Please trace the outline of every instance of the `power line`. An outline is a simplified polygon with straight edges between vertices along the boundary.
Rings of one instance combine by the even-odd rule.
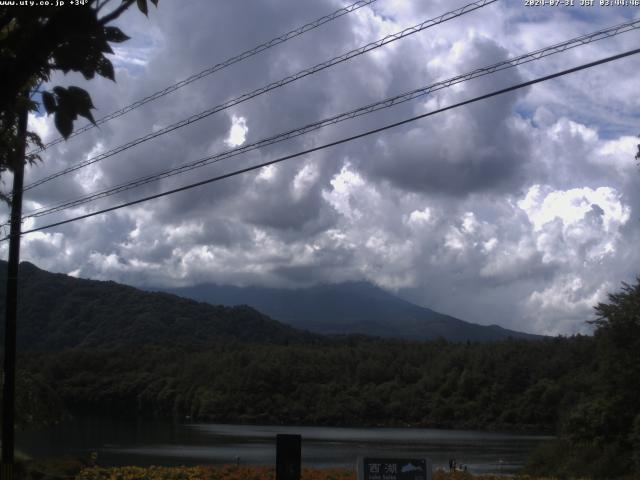
[[[70,223],[152,200],[232,177],[301,156],[368,136],[440,113],[526,87],[572,73],[640,53],[640,48],[629,51],[548,75],[524,82],[461,102],[365,132],[316,147],[265,162],[184,186],[97,211],[39,227],[22,232],[23,235]],[[11,237],[7,236],[0,240],[5,241]]]
[[[56,178],[107,158],[147,141],[185,126],[258,96],[340,63],[344,62],[395,41],[476,10],[490,4],[494,3],[499,0],[479,0],[430,20],[425,21],[396,33],[388,35],[377,41],[368,44],[294,74],[216,106],[161,129],[138,138],[111,150],[71,166],[34,182],[24,187],[25,191],[36,187]]]
[[[378,0],[360,0],[330,14],[288,32],[242,53],[210,67],[202,71],[139,100],[99,119],[94,124],[90,123],[73,132],[68,138],[74,137],[104,123],[119,117],[148,103],[164,96],[209,75],[260,53],[314,29],[320,26],[377,1]],[[65,138],[59,137],[44,145],[42,149],[35,149],[28,153],[39,153],[50,147],[62,142]]]
[[[24,214],[23,219],[40,217],[55,213],[119,193],[162,179],[176,175],[239,155],[260,148],[287,140],[317,130],[326,126],[361,116],[406,102],[459,83],[537,60],[551,55],[640,28],[640,19],[603,29],[584,35],[510,59],[463,74],[417,89],[407,92],[328,118],[249,144],[151,175],[144,176],[91,194],[50,207],[44,207]]]

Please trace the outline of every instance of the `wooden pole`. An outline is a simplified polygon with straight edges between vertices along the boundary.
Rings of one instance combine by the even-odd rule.
[[[21,226],[23,186],[28,112],[26,103],[19,113],[18,124],[18,134],[20,141],[15,161],[13,183],[13,193],[11,209],[11,218],[6,293],[4,343],[5,341],[3,374],[2,423],[2,468],[0,472],[0,480],[13,480],[15,429],[15,377],[16,355],[16,329],[18,278]]]

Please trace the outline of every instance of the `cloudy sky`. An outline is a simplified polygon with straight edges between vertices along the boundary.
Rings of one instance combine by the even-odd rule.
[[[637,86],[640,57],[635,56],[441,114],[274,166],[126,209],[25,236],[21,257],[47,270],[138,285],[175,286],[208,282],[290,288],[355,280],[367,280],[422,305],[473,322],[547,334],[587,333],[593,305],[640,273],[640,171],[635,160],[640,129],[640,99]],[[500,1],[233,107],[31,190],[25,196],[25,213],[204,157],[608,26],[640,18],[638,7],[528,7],[520,0]],[[347,4],[339,0],[164,0],[147,17],[131,9],[117,24],[133,39],[117,47],[114,57],[117,84],[100,78],[88,83],[73,75],[55,77],[52,84],[85,86],[92,94],[97,118]],[[47,150],[42,163],[27,170],[27,183],[335,56],[467,4],[458,0],[378,0],[369,6],[190,85],[104,125]],[[169,189],[316,146],[429,111],[506,86],[638,47],[640,31],[634,31],[449,88],[419,99],[61,213],[25,222],[30,228]],[[29,124],[47,141],[58,137],[51,118],[32,116]],[[6,242],[0,248],[6,259]]]

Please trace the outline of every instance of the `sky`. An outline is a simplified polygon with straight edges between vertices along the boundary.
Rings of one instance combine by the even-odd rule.
[[[639,56],[633,56],[419,120],[402,126],[215,183],[131,207],[23,236],[21,258],[49,271],[140,286],[184,286],[207,283],[295,288],[348,281],[368,281],[417,304],[472,322],[549,335],[589,333],[594,305],[640,275],[640,171],[635,157],[640,133]],[[638,7],[562,6],[525,6],[525,1],[501,0],[257,97],[26,192],[24,212],[51,205],[214,154],[596,30],[640,18]],[[79,85],[91,92],[97,118],[348,4],[337,0],[163,0],[145,16],[133,8],[116,22],[132,39],[115,47],[116,84],[100,77],[88,82],[76,75],[55,75],[50,85]],[[378,0],[372,4],[196,82],[44,152],[40,163],[27,169],[26,184],[353,49],[465,5],[465,0]],[[315,147],[547,74],[636,48],[640,32],[633,31],[447,88],[412,101],[57,214],[25,221],[24,229],[33,228]],[[51,117],[33,114],[28,123],[46,142],[58,137]],[[2,258],[7,258],[6,242],[0,246]]]

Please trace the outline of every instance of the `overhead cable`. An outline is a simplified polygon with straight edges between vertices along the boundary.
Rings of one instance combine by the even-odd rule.
[[[183,87],[223,69],[260,53],[314,29],[322,25],[377,1],[378,0],[360,0],[330,14],[297,28],[244,52],[205,69],[200,72],[167,87],[96,120],[95,124],[90,123],[74,131],[68,138],[74,137],[104,123],[124,115],[150,102],[165,96]],[[34,150],[29,153],[39,153],[52,146],[62,142],[66,138],[60,137],[45,144],[43,148]]]
[[[397,105],[463,82],[537,60],[551,55],[640,28],[640,19],[603,29],[497,63],[487,66],[401,94],[328,118],[239,147],[150,175],[145,176],[72,200],[50,207],[43,207],[25,214],[22,220],[39,217],[55,213],[113,195],[147,184],[230,158],[241,154],[306,134],[324,127]]]
[[[428,20],[393,34],[388,35],[381,39],[331,59],[240,96],[175,123],[133,140],[108,151],[68,167],[25,186],[25,191],[36,187],[61,176],[72,172],[122,152],[130,148],[198,121],[216,113],[283,86],[368,52],[431,27],[458,17],[498,1],[499,0],[479,0],[452,11],[446,13],[436,18]]]
[[[524,82],[461,102],[416,116],[362,133],[272,160],[187,185],[118,205],[24,231],[22,235],[32,233],[59,226],[138,204],[180,192],[252,171],[334,146],[346,143],[400,126],[437,114],[496,96],[523,88],[555,78],[620,59],[640,53],[640,49],[635,49],[623,53],[611,56],[592,62]],[[11,236],[5,236],[0,241],[8,240]]]

